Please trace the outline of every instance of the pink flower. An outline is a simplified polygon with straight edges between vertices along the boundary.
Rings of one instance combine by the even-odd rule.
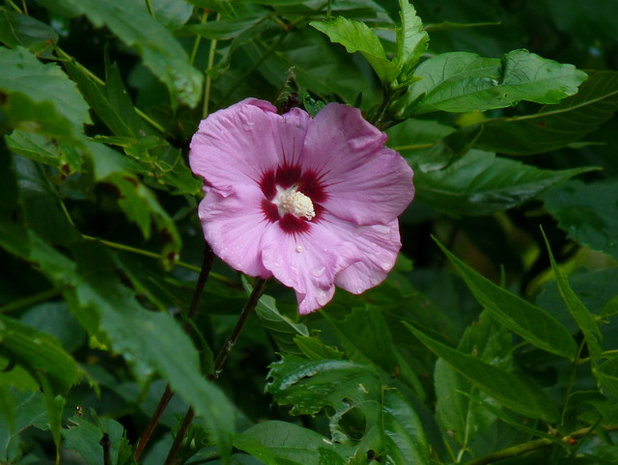
[[[215,253],[232,267],[248,275],[266,278],[273,276],[285,285],[296,290],[300,314],[307,314],[327,304],[332,298],[336,285],[357,295],[380,283],[393,267],[401,245],[397,218],[413,199],[412,170],[398,153],[385,147],[386,135],[363,119],[359,110],[342,104],[328,104],[312,119],[305,111],[295,108],[280,116],[270,103],[255,99],[247,99],[212,114],[201,123],[191,142],[190,163],[192,171],[203,178],[205,196],[198,207],[205,237]]]

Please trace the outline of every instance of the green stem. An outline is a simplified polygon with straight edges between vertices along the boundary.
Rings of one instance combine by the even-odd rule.
[[[209,106],[211,90],[212,80],[210,71],[212,70],[214,64],[214,60],[218,41],[216,39],[212,39],[210,45],[206,73],[206,77],[204,87],[204,91],[203,110],[202,114],[203,118],[207,117],[209,113]],[[218,12],[215,21],[220,21],[220,15]]]
[[[520,455],[540,449],[554,444],[551,440],[543,438],[531,441],[521,444],[503,449],[487,455],[478,459],[467,462],[467,465],[487,465],[500,460]]]
[[[146,1],[146,5],[150,14],[150,15],[154,17],[155,15],[151,0],[144,0]]]
[[[215,359],[214,366],[214,374],[207,377],[211,381],[218,378],[227,359],[237,341],[244,326],[257,304],[264,290],[266,279],[256,278],[253,289],[244,307],[232,332],[223,345]],[[188,430],[196,414],[191,406],[187,412],[177,433],[164,464],[165,465],[175,465],[178,453]]]
[[[97,242],[110,248],[144,256],[159,260],[164,260],[165,258],[163,255],[153,252],[119,243],[110,241],[95,237],[81,234],[83,239]],[[239,284],[235,281],[218,273],[213,272],[209,275],[215,279],[222,282],[231,287],[239,288]],[[175,261],[173,265],[199,273],[202,268],[180,261]]]
[[[199,46],[201,42],[201,36],[200,34],[196,34],[192,50],[190,57],[190,62],[191,66],[193,66],[195,61],[196,56],[199,49]],[[200,21],[201,24],[204,24],[207,20],[210,10],[205,9]]]
[[[433,143],[427,143],[423,144],[416,144],[401,146],[391,147],[391,149],[399,152],[403,151],[408,150],[420,149],[429,148],[436,144]]]
[[[467,462],[466,465],[487,465],[500,460],[513,457],[544,448],[553,444],[555,440],[545,438],[534,440],[514,446],[503,449],[471,461]],[[598,426],[593,426],[577,430],[561,439],[566,442],[573,439],[580,439],[589,436]],[[618,430],[618,425],[605,425],[601,427],[608,432]]]

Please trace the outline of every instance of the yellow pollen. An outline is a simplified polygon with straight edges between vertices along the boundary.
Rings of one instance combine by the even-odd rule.
[[[298,191],[298,186],[293,186],[286,189],[276,186],[277,192],[273,202],[277,207],[280,215],[282,216],[289,213],[299,218],[303,217],[308,220],[314,219],[315,215],[314,207],[310,198],[301,192]]]

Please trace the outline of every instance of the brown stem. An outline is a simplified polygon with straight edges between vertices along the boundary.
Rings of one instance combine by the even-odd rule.
[[[156,428],[166,408],[174,394],[168,384],[146,428],[138,441],[134,455],[136,462],[139,460],[144,450]],[[205,242],[202,267],[196,284],[187,318],[192,320],[195,315],[208,277],[212,267],[214,256],[209,244]],[[191,330],[191,326],[186,322],[184,328],[185,332],[189,334]]]
[[[266,280],[260,278],[256,278],[252,292],[244,307],[232,332],[225,342],[217,355],[214,364],[214,374],[208,376],[209,381],[218,378],[223,366],[238,339],[245,324],[252,312],[255,308],[266,284]],[[192,407],[190,407],[177,433],[169,452],[164,465],[171,465],[175,463],[176,457],[184,440],[186,434],[193,420],[195,413]]]

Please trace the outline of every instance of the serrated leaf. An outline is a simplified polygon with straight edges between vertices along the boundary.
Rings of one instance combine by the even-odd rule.
[[[543,194],[542,198],[545,202],[545,206],[552,216],[557,219],[560,227],[574,240],[593,249],[607,253],[618,259],[618,206],[616,202],[616,192],[618,192],[618,181],[614,180],[600,181],[588,184],[576,180],[572,180]]]
[[[517,206],[532,198],[546,189],[579,174],[589,171],[595,168],[577,168],[565,170],[546,170],[523,164],[520,162],[497,157],[491,153],[471,149],[467,154],[444,169],[425,173],[419,169],[415,171],[416,198],[435,209],[453,216],[470,215],[485,215]],[[407,159],[414,169],[417,158],[422,161],[421,154]]]
[[[427,60],[418,66],[414,76],[422,79],[411,86],[407,102],[417,102],[412,113],[419,114],[438,110],[452,112],[482,111],[510,106],[522,100],[540,103],[558,103],[561,99],[576,93],[579,85],[586,79],[587,75],[570,64],[562,64],[546,59],[522,49],[512,51],[504,55],[502,60],[493,58],[482,58],[475,54],[466,52],[454,52],[441,54]]]
[[[589,79],[582,84],[577,94],[564,100],[560,104],[543,106],[536,114],[492,119],[482,123],[483,131],[475,143],[477,148],[515,155],[527,155],[541,153],[557,149],[579,140],[597,128],[613,116],[618,108],[618,71],[597,71],[590,73]]]
[[[428,463],[429,449],[423,427],[414,409],[400,391],[382,386],[378,377],[368,365],[354,363],[342,360],[309,360],[292,355],[284,355],[281,361],[272,364],[269,374],[270,381],[266,388],[275,398],[280,405],[292,405],[290,414],[314,414],[329,406],[335,411],[330,420],[331,439],[335,442],[349,442],[346,430],[340,423],[344,415],[356,411],[364,416],[363,436],[356,447],[355,455],[365,455],[369,446],[376,455],[381,455],[389,463],[396,463],[402,457],[413,460],[417,463]]]
[[[107,26],[121,40],[129,46],[134,47],[141,56],[145,64],[168,88],[171,95],[179,97],[180,101],[191,107],[195,107],[201,99],[203,75],[190,65],[187,53],[169,31],[150,15],[144,3],[133,0],[109,0],[105,2],[100,2],[96,0],[64,0],[65,4],[71,7],[76,13],[83,14],[96,26]],[[38,2],[48,7],[52,4],[51,0],[42,0]]]
[[[46,333],[36,330],[13,319],[0,315],[0,353],[18,363],[33,373],[41,373],[48,378],[50,386],[54,393],[66,394],[72,385],[76,383],[79,376],[79,372],[77,364],[73,357],[67,353],[56,339]]]
[[[478,273],[455,256],[436,240],[437,244],[456,269],[478,301],[497,321],[535,346],[552,353],[573,360],[577,357],[577,346],[568,329],[557,320],[541,308],[528,302],[520,297],[493,283]]]
[[[0,92],[3,96],[0,105],[4,111],[10,125],[14,127],[42,133],[67,140],[76,140],[83,131],[83,125],[91,122],[88,112],[88,106],[72,81],[54,63],[42,64],[24,48],[9,49],[2,47],[0,51],[0,64],[2,71],[0,78]]]
[[[424,30],[422,21],[418,16],[415,9],[408,0],[400,0],[400,15],[401,25],[396,29],[397,59],[401,72],[406,76],[416,64],[423,53],[427,50],[429,39],[428,33]]]
[[[556,263],[548,240],[543,230],[541,230],[548,253],[552,269],[556,279],[559,291],[568,310],[582,332],[591,357],[593,365],[600,359],[602,350],[600,344],[602,336],[597,323],[593,315],[575,293],[572,288],[567,278],[558,267]]]
[[[559,417],[557,408],[551,399],[539,388],[527,382],[522,378],[511,373],[497,368],[482,361],[478,358],[455,350],[427,336],[407,323],[403,322],[406,327],[424,344],[439,357],[443,359],[462,375],[506,407],[530,418],[542,419],[548,422],[555,422]]]
[[[383,47],[377,35],[364,23],[340,16],[332,19],[311,22],[310,25],[328,36],[332,42],[342,44],[349,53],[359,52],[365,57],[381,80],[385,83],[389,83],[395,80],[399,71],[398,66],[387,58]]]

